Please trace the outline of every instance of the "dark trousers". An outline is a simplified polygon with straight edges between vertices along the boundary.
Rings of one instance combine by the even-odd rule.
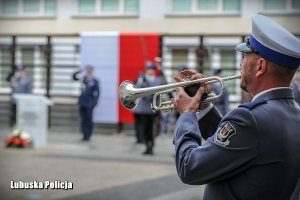
[[[93,128],[93,107],[82,107],[81,105],[80,109],[81,125],[81,130],[83,134],[83,140],[89,140],[92,134]]]
[[[161,132],[161,118],[162,120],[161,112],[157,112],[155,113],[154,114],[154,120],[153,125],[154,123],[153,130],[154,137],[158,136]]]
[[[134,118],[135,122],[134,120],[135,130],[136,142],[139,143],[143,143],[144,141],[144,126],[142,120],[142,114],[140,114],[134,113]]]
[[[12,127],[16,125],[17,117],[17,112],[16,114],[17,110],[17,106],[16,103],[12,103],[11,106],[11,116],[10,123],[11,127]]]
[[[141,120],[141,124],[143,129],[144,137],[146,148],[146,152],[148,153],[152,153],[153,148],[154,144],[154,136],[153,131],[154,119],[154,115],[152,114],[141,114],[140,116]]]

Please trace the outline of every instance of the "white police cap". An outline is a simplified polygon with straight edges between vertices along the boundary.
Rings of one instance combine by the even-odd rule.
[[[269,18],[265,16],[261,15],[257,15],[252,18],[252,33],[246,43],[239,44],[235,48],[236,51],[247,53],[248,52],[253,52],[257,53],[264,58],[268,59],[270,61],[280,65],[288,68],[295,69],[299,67],[300,63],[300,40],[280,25]]]
[[[86,65],[85,68],[85,70],[93,71],[94,69],[95,68],[91,65]]]

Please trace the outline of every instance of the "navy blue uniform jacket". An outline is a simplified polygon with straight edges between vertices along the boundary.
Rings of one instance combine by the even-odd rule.
[[[246,200],[262,199],[267,200],[288,200],[291,196],[295,188],[300,175],[300,108],[296,103],[291,89],[287,88],[283,88],[266,92],[253,101],[242,105],[228,113],[224,118],[213,108],[198,122],[195,113],[191,112],[182,113],[177,122],[175,129],[174,142],[176,150],[176,164],[178,175],[184,183],[195,185],[206,184],[204,196],[204,200],[235,200],[239,199]],[[201,138],[200,133],[206,141],[201,145]]]
[[[83,107],[92,108],[96,105],[98,100],[100,91],[99,90],[99,84],[98,80],[94,78],[90,79],[89,79],[85,77],[84,78],[82,82],[82,92],[79,98],[79,105]]]

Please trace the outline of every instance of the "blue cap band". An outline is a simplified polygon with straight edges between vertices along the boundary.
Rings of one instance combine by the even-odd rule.
[[[259,55],[275,63],[288,68],[292,69],[296,69],[299,67],[300,63],[300,58],[296,58],[280,53],[269,48],[263,45],[259,42],[251,35],[249,39],[249,42],[251,46],[255,48],[259,53]]]

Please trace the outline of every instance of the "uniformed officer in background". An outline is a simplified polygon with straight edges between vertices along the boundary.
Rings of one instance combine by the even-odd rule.
[[[156,64],[155,64],[152,62],[148,63],[150,64],[151,63],[155,66],[156,70],[156,76],[160,83],[160,85],[165,85],[167,84],[167,80],[165,75],[163,71],[161,60],[161,58],[157,57],[155,58]],[[155,114],[154,119],[154,124],[153,129],[154,137],[156,137],[161,134],[162,128],[162,122],[166,119],[162,119],[166,116],[163,116],[162,112],[158,112],[158,111],[153,114]],[[168,99],[170,99],[168,94],[162,97]]]
[[[6,80],[10,83],[12,90],[12,95],[17,94],[28,94],[32,93],[32,80],[27,74],[25,65],[21,65],[23,64],[16,66],[14,71],[11,72],[6,78]],[[12,104],[12,117],[11,122],[12,120],[12,125],[16,123],[16,102],[14,98],[13,97],[11,98]]]
[[[204,193],[204,200],[233,200],[238,199],[249,200],[258,199],[287,200],[291,198],[299,200],[299,192],[295,188],[300,175],[300,106],[296,104],[292,90],[289,86],[300,63],[300,41],[288,31],[269,18],[261,15],[255,15],[252,20],[252,33],[247,42],[236,46],[236,51],[242,52],[244,56],[241,62],[241,88],[251,94],[253,98],[251,102],[246,103],[231,111],[222,117],[212,104],[203,105],[200,112],[196,113],[199,107],[201,97],[206,89],[206,86],[201,86],[194,97],[190,97],[184,92],[183,88],[179,88],[179,93],[172,100],[181,114],[176,124],[174,135],[174,141],[176,152],[176,161],[177,173],[184,183],[195,185],[207,184]],[[192,75],[192,79],[201,78],[202,74],[195,74],[185,70],[181,75]],[[201,146],[201,136],[206,140]],[[180,82],[180,76],[175,79]]]
[[[151,95],[140,98],[139,102],[137,106],[134,110],[135,116],[135,126],[137,134],[137,135],[142,134],[143,134],[144,138],[144,142],[146,147],[145,151],[142,153],[145,155],[152,155],[154,154],[153,149],[155,142],[154,123],[155,114],[152,110],[151,105],[153,99],[153,95]],[[143,88],[157,86],[162,84],[162,80],[161,77],[155,75],[157,69],[155,65],[151,63],[147,62],[146,67],[145,73],[141,73],[138,78],[136,82],[136,87],[139,88]]]
[[[93,130],[93,110],[97,104],[100,93],[99,85],[99,81],[95,78],[93,73],[95,69],[91,66],[89,65],[85,67],[85,74],[82,80],[82,89],[81,94],[79,98],[79,106],[81,121],[81,130],[83,134],[83,136],[82,140],[85,141],[89,141],[91,137]]]

